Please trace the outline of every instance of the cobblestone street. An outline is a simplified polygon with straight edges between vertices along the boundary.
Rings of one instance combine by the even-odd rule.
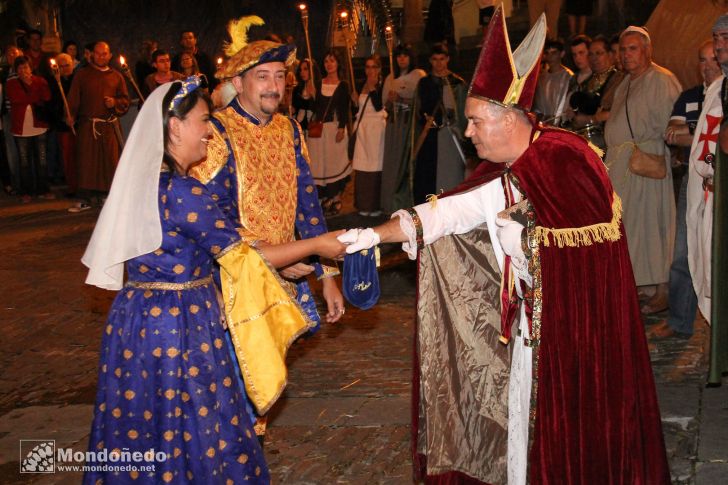
[[[51,475],[19,474],[19,439],[56,439],[56,447],[86,448],[94,398],[101,331],[114,293],[84,285],[85,270],[79,261],[99,212],[95,210],[77,214],[67,214],[68,202],[58,201],[19,207],[0,200],[0,261],[2,338],[0,342],[0,483],[79,483],[81,473],[61,472]],[[394,251],[385,256],[385,267],[381,270],[382,296],[378,305],[365,313],[350,307],[342,323],[324,326],[318,334],[295,344],[289,355],[289,386],[270,416],[265,452],[275,483],[310,484],[411,483],[410,432],[410,390],[415,267]],[[728,381],[720,388],[705,389],[709,329],[703,322],[691,339],[670,338],[651,342],[651,353],[657,384],[669,458],[675,483],[715,484],[728,482]],[[334,220],[332,226],[363,224],[349,215]]]

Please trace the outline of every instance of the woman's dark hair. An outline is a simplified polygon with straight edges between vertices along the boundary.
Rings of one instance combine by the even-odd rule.
[[[409,57],[409,63],[408,72],[410,72],[417,67],[417,57],[415,52],[411,44],[400,44],[393,49],[394,66],[393,64],[394,72],[394,78],[398,77],[402,74],[399,66],[395,59],[400,55],[405,55]]]
[[[335,49],[330,49],[324,54],[323,58],[324,62],[327,57],[332,57],[336,60],[337,64],[337,75],[339,80],[343,81],[346,79],[345,75],[344,66],[339,54]],[[324,63],[321,64],[324,66]]]
[[[19,55],[14,61],[13,65],[13,69],[17,72],[19,66],[30,63],[30,61],[28,57],[24,55]]]
[[[63,45],[62,52],[67,54],[67,50],[69,46],[75,46],[77,51],[77,56],[79,53],[78,45],[75,41],[71,40],[67,40]],[[76,57],[73,57],[74,62],[76,59],[77,61]]]
[[[163,162],[169,169],[172,173],[176,172],[176,161],[168,151],[169,139],[169,123],[172,118],[178,118],[184,120],[187,116],[195,107],[199,100],[203,100],[207,105],[211,113],[213,109],[213,105],[211,100],[205,89],[198,88],[187,95],[178,103],[174,107],[170,108],[170,104],[179,91],[182,86],[182,82],[174,82],[162,101],[163,117],[163,133],[164,153]]]
[[[321,78],[321,74],[319,69],[317,63],[310,61],[307,57],[299,62],[295,72],[296,78],[299,84],[304,82],[301,76],[301,68],[304,63],[309,65],[309,74],[310,78],[314,83],[316,85],[320,84]]]
[[[193,54],[186,52],[182,52],[179,57],[180,72],[186,76],[193,75],[200,73],[199,67],[195,57]],[[182,64],[182,58],[185,56],[189,56],[192,61],[191,71],[189,73],[185,71],[181,64]]]
[[[377,54],[376,53],[371,55],[365,59],[365,67],[367,62],[372,61],[380,70],[378,78],[378,84],[381,84],[382,80],[382,76],[381,72],[382,66],[382,62],[381,57]],[[366,83],[366,80],[363,82]]]

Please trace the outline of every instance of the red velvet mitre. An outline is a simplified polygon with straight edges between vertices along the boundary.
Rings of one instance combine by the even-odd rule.
[[[500,5],[491,19],[486,33],[476,69],[467,95],[507,106],[515,106],[529,112],[534,97],[540,68],[540,61],[546,34],[545,14],[541,15],[519,47],[512,53],[502,7]]]

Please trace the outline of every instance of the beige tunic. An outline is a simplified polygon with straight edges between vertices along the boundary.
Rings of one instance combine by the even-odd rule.
[[[615,190],[623,202],[623,218],[635,279],[638,286],[665,283],[668,279],[674,241],[675,223],[675,206],[669,152],[663,140],[663,134],[669,120],[673,105],[681,91],[680,83],[672,73],[654,63],[650,68],[634,81],[628,74],[617,89],[613,105],[605,129],[607,148],[606,164]],[[629,159],[633,150],[633,140],[643,152],[664,156],[668,175],[663,179],[653,179],[639,176],[629,171]],[[629,112],[629,125],[627,119],[627,108]]]

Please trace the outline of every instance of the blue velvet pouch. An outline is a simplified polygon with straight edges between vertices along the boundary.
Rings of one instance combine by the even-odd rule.
[[[344,259],[343,268],[343,292],[346,299],[349,303],[362,310],[366,310],[374,306],[378,301],[380,294],[380,288],[377,269],[376,247],[367,250],[363,250],[353,254],[347,254]]]

